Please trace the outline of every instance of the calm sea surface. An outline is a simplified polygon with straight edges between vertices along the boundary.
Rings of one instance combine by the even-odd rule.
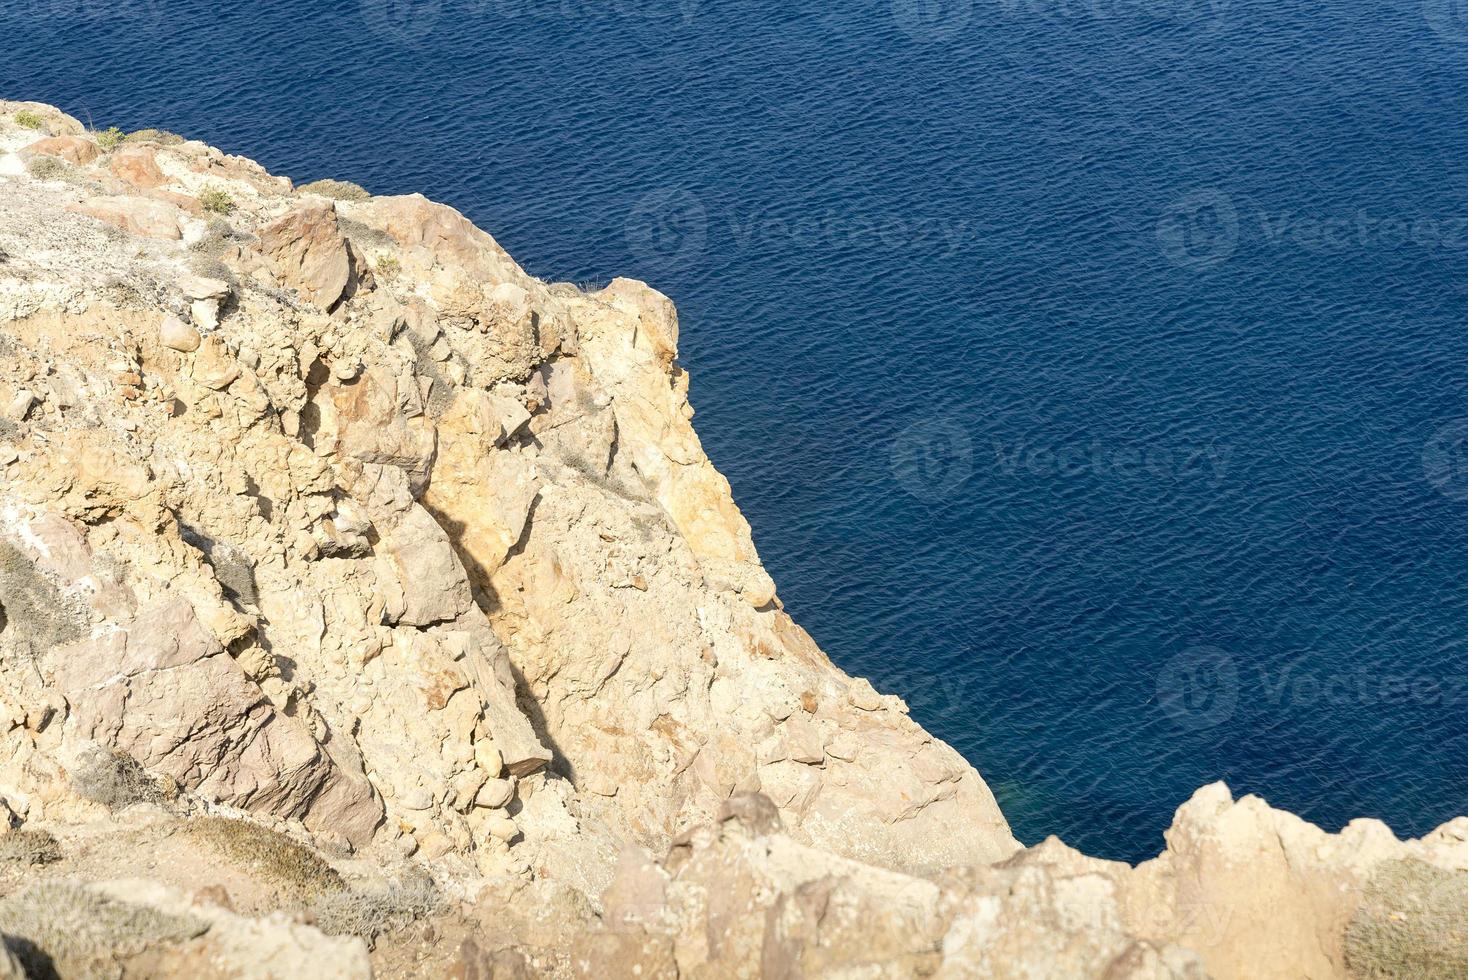
[[[1157,852],[1175,806],[1216,778],[1333,829],[1355,815],[1379,816],[1407,835],[1468,811],[1468,26],[1455,3],[1156,0],[903,0],[849,4],[688,0],[383,0],[230,4],[167,0],[0,0],[0,95],[51,102],[98,126],[161,127],[204,139],[297,178],[348,177],[381,194],[418,191],[462,209],[540,277],[598,284],[619,273],[646,279],[678,301],[701,437],[734,488],[788,607],[841,666],[907,698],[917,719],[963,752],[990,782],[1023,841],[1054,834],[1099,855],[1136,860]]]

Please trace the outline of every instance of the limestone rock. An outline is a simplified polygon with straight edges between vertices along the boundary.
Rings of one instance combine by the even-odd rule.
[[[157,164],[156,151],[143,147],[121,149],[114,153],[109,163],[109,169],[114,176],[141,190],[153,190],[166,183],[166,178]]]
[[[303,299],[324,310],[330,310],[342,296],[352,276],[351,257],[338,225],[335,204],[329,200],[313,198],[260,231],[260,247],[279,277],[298,291]]]
[[[45,138],[29,145],[25,150],[27,154],[52,156],[77,166],[84,166],[91,163],[101,155],[101,151],[97,144],[91,140],[79,135],[62,135]]]
[[[159,340],[162,345],[173,350],[186,353],[191,353],[199,349],[201,338],[198,330],[172,314],[164,316],[159,333]]]
[[[343,772],[296,721],[278,714],[201,624],[186,601],[172,600],[141,609],[135,619],[114,632],[54,648],[46,660],[48,674],[74,708],[71,722],[80,736],[115,748],[134,759],[146,770],[164,774],[204,796],[244,808],[286,813],[365,843],[381,819],[381,807],[363,776]]]
[[[130,234],[168,240],[177,240],[182,237],[181,224],[182,215],[177,206],[163,201],[143,198],[94,198],[71,208],[79,212],[119,228]]]

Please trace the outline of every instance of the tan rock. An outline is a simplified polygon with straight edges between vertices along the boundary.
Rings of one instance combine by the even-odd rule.
[[[298,291],[303,299],[324,310],[330,310],[339,301],[351,278],[352,266],[348,246],[338,227],[335,204],[328,200],[312,198],[260,232],[260,247],[278,277]]]
[[[191,366],[193,379],[200,384],[215,391],[225,390],[240,376],[241,370],[238,363],[221,341],[216,337],[211,335],[201,339],[201,342]]]
[[[165,202],[142,198],[94,198],[69,209],[115,226],[131,234],[168,240],[177,240],[181,238],[181,213],[177,207]]]
[[[295,719],[282,717],[199,622],[188,602],[176,600],[148,607],[121,630],[56,648],[47,661],[49,675],[72,703],[78,734],[132,756],[144,769],[165,775],[208,798],[243,808],[293,816],[362,844],[369,840],[383,812],[363,774],[343,772]]]
[[[80,135],[62,135],[45,138],[25,147],[24,152],[28,154],[52,156],[77,166],[86,166],[101,156],[101,151],[95,142]]]
[[[500,841],[511,842],[519,834],[519,830],[513,819],[504,814],[491,814],[486,824],[489,834]]]
[[[38,400],[35,394],[28,389],[19,389],[6,408],[6,416],[17,421],[25,420]]]
[[[179,352],[191,353],[199,349],[201,338],[198,330],[172,314],[163,318],[159,333],[159,339],[163,346]]]
[[[484,782],[473,798],[474,805],[487,808],[496,809],[506,806],[512,798],[514,793],[514,783],[507,779],[491,779]]]
[[[109,169],[114,176],[141,190],[151,190],[159,187],[166,183],[166,178],[156,161],[156,151],[143,147],[120,149],[113,154],[109,162]]]

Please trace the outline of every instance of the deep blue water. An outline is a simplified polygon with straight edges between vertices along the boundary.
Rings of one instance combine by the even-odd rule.
[[[1135,860],[1156,853],[1173,810],[1199,785],[1218,778],[1333,829],[1355,815],[1379,816],[1407,835],[1468,811],[1468,421],[1468,283],[1468,16],[1451,3],[1156,0],[898,0],[894,3],[452,0],[222,4],[180,0],[0,0],[0,93],[52,102],[99,126],[162,127],[202,138],[300,179],[345,176],[381,193],[420,191],[466,211],[537,276],[581,282],[644,277],[678,301],[700,435],[742,504],[787,606],[840,665],[908,698],[915,718],[961,750],[989,780],[1023,841],[1055,833],[1095,854]]]

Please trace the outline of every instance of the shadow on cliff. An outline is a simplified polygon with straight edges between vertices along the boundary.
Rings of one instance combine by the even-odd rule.
[[[475,603],[490,622],[504,607],[491,580],[491,573],[460,544],[466,524],[419,500],[447,535],[456,555],[467,573]],[[549,730],[542,707],[532,694],[522,671],[510,655],[510,648],[505,644],[506,655],[515,684],[514,694],[517,706],[531,724],[532,730],[543,746],[553,754],[547,769],[575,783],[574,768]],[[531,501],[520,538],[507,550],[505,561],[510,561],[522,553],[530,536],[540,499],[539,493]]]

